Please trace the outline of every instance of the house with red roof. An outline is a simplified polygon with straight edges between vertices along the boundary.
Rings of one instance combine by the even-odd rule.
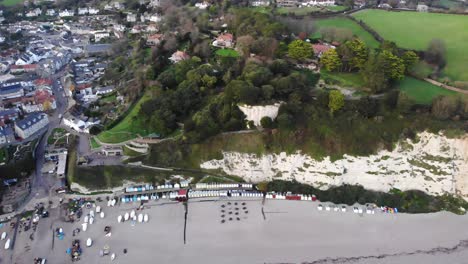
[[[233,48],[234,46],[234,38],[232,34],[228,33],[223,33],[216,38],[212,44],[212,45],[216,47],[227,48]]]
[[[322,54],[331,49],[334,49],[335,47],[331,45],[322,43],[317,43],[319,44],[313,44],[312,47],[314,51],[314,56],[318,57],[319,59],[322,55]]]

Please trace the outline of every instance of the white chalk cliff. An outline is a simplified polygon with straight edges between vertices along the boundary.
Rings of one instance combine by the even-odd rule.
[[[260,126],[260,122],[263,117],[269,117],[273,120],[277,117],[279,108],[281,104],[279,103],[275,103],[274,105],[256,106],[244,105],[240,105],[238,106],[241,111],[246,115],[246,120],[254,122],[255,126]]]
[[[316,160],[307,155],[299,153],[288,155],[284,153],[259,156],[252,154],[232,152],[224,152],[222,160],[212,160],[202,163],[200,167],[206,169],[221,169],[228,174],[239,176],[250,182],[270,181],[275,179],[286,180],[294,180],[323,189],[344,184],[359,184],[368,189],[384,191],[388,191],[392,188],[397,188],[401,190],[419,190],[436,195],[447,193],[462,195],[466,200],[468,196],[468,135],[457,139],[449,139],[444,136],[424,132],[417,135],[419,140],[415,142],[407,140],[398,143],[396,148],[392,151],[381,151],[374,155],[366,157],[357,157],[345,155],[343,159],[332,162],[328,157],[322,160]]]

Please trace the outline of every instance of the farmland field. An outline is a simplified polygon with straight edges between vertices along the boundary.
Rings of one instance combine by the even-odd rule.
[[[398,86],[399,89],[407,94],[409,98],[413,100],[419,104],[431,104],[432,100],[436,97],[440,95],[456,95],[457,93],[434,85],[430,83],[413,78],[407,77],[399,83]]]
[[[343,28],[353,31],[351,32],[362,40],[371,48],[376,48],[379,46],[379,42],[369,33],[366,31],[359,25],[353,21],[347,18],[341,17],[335,17],[337,18],[320,19],[315,21],[315,25],[317,26],[317,31],[314,35],[314,37],[321,37],[319,32],[320,28],[329,27]]]
[[[405,48],[419,50],[425,50],[432,39],[441,39],[445,42],[447,49],[447,65],[444,69],[443,73],[444,77],[448,77],[453,81],[468,81],[468,72],[466,68],[468,60],[468,52],[465,51],[468,47],[468,31],[466,30],[468,25],[468,16],[444,14],[412,12],[391,12],[380,10],[363,10],[352,15],[357,19],[361,20],[380,34],[385,39],[396,42],[398,46]]]
[[[0,4],[6,6],[12,6],[14,5],[23,3],[23,0],[0,0]]]

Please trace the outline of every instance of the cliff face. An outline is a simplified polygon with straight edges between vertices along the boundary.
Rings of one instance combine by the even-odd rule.
[[[258,106],[240,105],[238,106],[241,111],[246,115],[246,120],[254,122],[255,126],[260,126],[260,122],[263,117],[269,117],[273,120],[277,117],[279,108],[281,104],[277,103],[273,105]]]
[[[364,157],[344,156],[344,158],[333,162],[328,158],[321,160],[315,160],[308,156],[300,153],[289,155],[285,153],[258,156],[254,154],[231,152],[224,152],[222,160],[212,160],[202,163],[200,167],[206,169],[221,169],[228,174],[242,177],[247,180],[253,182],[267,181],[276,179],[287,180],[294,180],[323,189],[344,184],[359,184],[368,189],[384,191],[388,191],[392,188],[397,188],[403,190],[419,190],[436,195],[446,193],[459,194],[468,199],[468,135],[458,139],[450,139],[443,136],[425,132],[418,135],[419,140],[414,142],[407,140],[399,142],[393,151],[381,151],[375,155]]]

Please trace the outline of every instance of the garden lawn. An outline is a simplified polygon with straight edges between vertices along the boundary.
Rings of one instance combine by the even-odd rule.
[[[220,49],[216,50],[216,55],[224,57],[239,57],[239,56],[238,52],[232,49]]]
[[[139,111],[143,102],[150,99],[149,95],[144,95],[132,108],[128,114],[116,125],[110,129],[105,131],[101,133],[97,136],[100,141],[106,143],[118,143],[126,141],[135,138],[139,135],[143,136],[148,134],[152,132],[147,130],[147,125],[141,119],[139,115]]]
[[[4,5],[5,6],[12,6],[23,3],[23,0],[0,0],[0,4]]]
[[[333,72],[333,73],[326,71],[322,69],[321,72],[321,78],[327,82],[327,83],[336,84],[343,87],[360,88],[360,89],[364,87],[365,86],[364,81],[360,73],[355,73]]]
[[[457,93],[434,85],[430,83],[423,81],[410,77],[405,77],[405,79],[401,81],[398,85],[399,89],[407,94],[409,98],[413,100],[419,104],[425,104],[430,105],[434,98],[440,95],[451,95],[455,96]]]
[[[425,50],[432,39],[441,39],[445,42],[447,49],[447,65],[443,71],[444,77],[448,77],[453,81],[468,81],[468,72],[466,69],[468,62],[468,52],[466,52],[468,45],[468,16],[445,14],[414,12],[390,12],[382,10],[364,10],[353,14],[356,19],[361,20],[380,34],[384,39],[395,42],[398,46],[409,49],[421,50]]]
[[[306,15],[312,12],[317,12],[321,10],[320,8],[316,7],[300,7],[302,8],[296,7],[280,7],[282,8],[277,8],[276,11],[279,14],[286,14],[293,13],[296,15],[303,16],[301,15]]]
[[[47,142],[49,145],[54,144],[62,144],[66,143],[66,139],[65,135],[67,132],[65,129],[61,128],[54,128],[52,132],[47,141]]]
[[[334,17],[336,18],[320,19],[315,21],[315,25],[317,26],[317,32],[313,34],[313,38],[321,37],[320,30],[320,28],[327,27],[332,27],[348,29],[352,31],[354,35],[355,35],[366,43],[367,46],[371,48],[376,48],[379,46],[379,42],[368,32],[362,28],[359,24],[347,18],[343,17]]]
[[[95,149],[101,147],[101,145],[96,141],[95,137],[92,137],[90,140],[90,145],[92,149]]]

